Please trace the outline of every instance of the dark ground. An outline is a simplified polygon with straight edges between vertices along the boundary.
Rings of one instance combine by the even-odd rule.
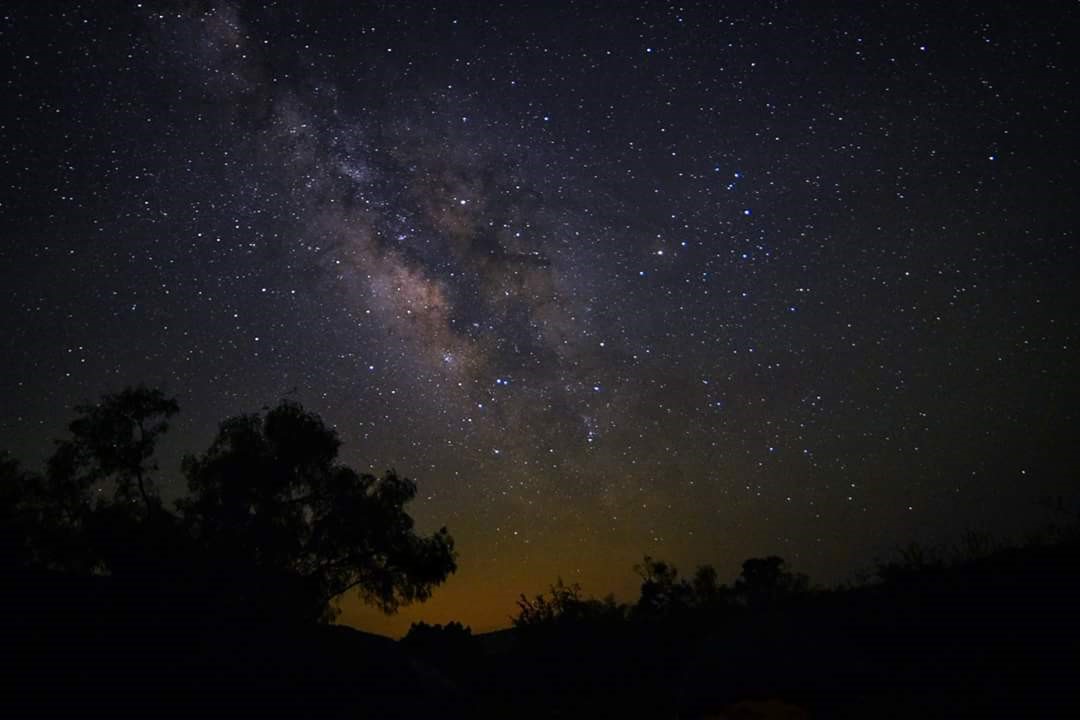
[[[3,716],[216,716],[396,718],[421,717],[735,717],[732,702],[777,699],[820,718],[1080,717],[1080,690],[1075,669],[1080,652],[1080,589],[1078,544],[1072,543],[1004,550],[970,562],[913,571],[882,584],[812,594],[784,606],[758,611],[735,607],[722,614],[690,614],[658,620],[555,627],[541,634],[506,631],[449,645],[417,647],[338,626],[281,627],[223,620],[198,609],[198,600],[120,587],[104,578],[69,578],[32,573],[9,574],[3,595]]]

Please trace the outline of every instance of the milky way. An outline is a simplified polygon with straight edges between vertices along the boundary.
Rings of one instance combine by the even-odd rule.
[[[1070,368],[1076,338],[1075,70],[1066,50],[1077,30],[1076,6],[1050,3],[1038,10],[846,7],[553,3],[428,8],[412,3],[338,4],[132,3],[15,7],[2,20],[5,63],[2,313],[5,319],[3,445],[32,466],[44,456],[78,402],[141,380],[176,395],[183,411],[163,451],[161,491],[172,498],[184,490],[175,459],[206,446],[218,419],[294,397],[338,427],[345,461],[376,472],[391,466],[420,481],[413,513],[424,528],[447,524],[459,543],[461,571],[427,604],[390,621],[347,603],[344,621],[398,633],[413,619],[461,619],[481,630],[504,625],[519,592],[535,592],[560,575],[598,593],[635,591],[631,565],[646,552],[687,568],[709,561],[726,577],[749,555],[776,553],[823,582],[845,579],[900,542],[952,542],[963,529],[1018,534],[1044,520],[1043,497],[1073,492],[1076,383]]]

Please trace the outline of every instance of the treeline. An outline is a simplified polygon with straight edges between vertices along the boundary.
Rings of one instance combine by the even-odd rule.
[[[610,595],[602,600],[584,596],[579,584],[565,584],[560,577],[547,593],[530,598],[523,595],[518,600],[519,613],[512,619],[514,627],[527,631],[531,628],[586,621],[641,620],[676,617],[686,614],[705,614],[718,612],[728,607],[762,609],[794,602],[809,591],[809,579],[805,574],[791,572],[782,558],[775,556],[748,559],[743,563],[741,574],[731,586],[718,584],[718,574],[711,565],[700,565],[690,579],[680,578],[677,568],[669,563],[645,555],[642,563],[634,566],[633,571],[641,578],[640,597],[634,605],[619,604]]]
[[[830,588],[811,585],[809,576],[792,570],[781,556],[750,558],[742,563],[740,573],[731,584],[719,584],[717,570],[710,564],[698,566],[690,578],[681,577],[677,566],[647,555],[631,569],[641,580],[638,599],[632,603],[618,602],[612,593],[600,598],[586,594],[579,583],[566,584],[560,576],[545,592],[530,596],[521,593],[517,602],[517,613],[508,619],[519,635],[546,634],[563,627],[576,628],[624,623],[646,623],[667,620],[714,621],[733,614],[797,609],[837,594],[870,591],[898,592],[906,588],[926,586],[940,579],[1018,553],[1037,553],[1055,548],[1067,548],[1080,544],[1080,515],[1072,517],[1060,497],[1047,505],[1057,511],[1060,519],[1029,535],[1023,543],[1013,543],[985,533],[967,532],[953,546],[926,546],[915,543],[897,547],[891,556],[878,560],[870,570],[859,573],[861,581]],[[402,640],[417,647],[428,647],[442,643],[464,646],[464,639],[472,636],[471,628],[455,621],[445,625],[416,622]]]
[[[881,561],[858,583],[831,588],[816,587],[777,556],[747,559],[733,582],[721,584],[714,568],[705,564],[684,578],[672,564],[646,556],[633,570],[641,578],[639,597],[630,603],[587,595],[579,585],[556,580],[545,593],[520,597],[510,630],[476,636],[459,622],[441,626],[415,623],[400,644],[439,670],[470,699],[483,698],[472,710],[476,715],[532,717],[614,715],[633,717],[759,717],[751,711],[769,707],[781,717],[1075,717],[1080,705],[1069,670],[1080,655],[1080,621],[1074,609],[1080,601],[1080,522],[1062,512],[1063,521],[1021,543],[998,542],[985,535],[968,534],[953,548],[904,547]]]

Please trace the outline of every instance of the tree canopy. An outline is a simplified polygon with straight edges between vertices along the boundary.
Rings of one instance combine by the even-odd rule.
[[[176,513],[164,507],[154,487],[156,445],[179,405],[160,391],[140,386],[103,396],[98,403],[78,406],[69,437],[59,441],[43,475],[26,473],[5,456],[0,466],[3,482],[0,505],[5,524],[19,529],[3,542],[22,562],[56,570],[200,587],[212,602],[231,603],[236,613],[295,619],[327,619],[333,616],[332,599],[350,590],[387,612],[428,597],[456,568],[453,540],[445,527],[426,537],[417,533],[405,506],[415,497],[416,484],[391,470],[381,477],[359,473],[336,460],[341,442],[334,429],[296,403],[284,401],[265,412],[224,420],[207,452],[183,460],[189,494],[176,502]]]
[[[743,598],[745,603],[751,607],[767,607],[807,591],[809,584],[808,577],[800,573],[793,573],[787,570],[786,562],[779,556],[769,556],[764,558],[752,558],[745,561],[742,566],[742,572],[735,584],[735,592]]]
[[[141,386],[125,388],[118,393],[104,395],[98,403],[77,406],[78,417],[69,424],[71,438],[60,442],[49,466],[55,475],[67,471],[78,484],[85,487],[98,482],[112,482],[117,501],[137,499],[148,509],[160,503],[152,484],[151,474],[159,469],[153,456],[158,440],[168,430],[170,418],[180,410],[176,400],[168,397],[162,391]]]
[[[416,483],[391,471],[379,478],[336,463],[340,441],[335,431],[296,403],[284,402],[264,414],[240,416],[224,421],[206,454],[186,458],[183,465],[191,495],[180,503],[181,512],[198,542],[218,558],[227,558],[231,566],[252,568],[261,582],[300,599],[310,612],[324,612],[332,598],[353,589],[365,600],[391,613],[403,604],[426,600],[437,585],[456,569],[453,542],[445,527],[425,538],[415,533],[413,520],[403,508],[416,494]]]

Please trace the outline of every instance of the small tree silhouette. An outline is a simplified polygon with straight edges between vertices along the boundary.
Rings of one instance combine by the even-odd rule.
[[[878,578],[886,585],[901,585],[919,582],[938,575],[945,569],[945,564],[941,559],[938,552],[934,549],[913,542],[905,546],[898,548],[896,552],[898,558],[878,563],[875,571]]]
[[[729,587],[719,584],[717,572],[713,566],[709,565],[698,566],[691,584],[693,591],[693,603],[695,607],[705,610],[716,609],[729,602],[731,591]]]
[[[554,585],[550,586],[548,594],[538,594],[531,599],[522,593],[517,602],[519,610],[518,615],[512,618],[513,627],[529,631],[535,629],[548,629],[586,624],[604,624],[623,620],[626,616],[626,608],[616,602],[614,596],[610,595],[601,600],[583,595],[581,586],[577,583],[567,584],[559,577]]]
[[[741,576],[736,580],[734,591],[748,607],[757,608],[771,607],[798,594],[806,592],[809,587],[809,580],[805,574],[787,572],[785,561],[779,556],[769,556],[764,558],[750,558],[743,563]]]
[[[467,672],[480,656],[481,649],[472,633],[471,628],[455,621],[451,621],[445,625],[438,624],[430,625],[424,622],[413,623],[408,632],[400,641],[402,645],[450,675],[460,676]]]
[[[687,581],[678,579],[679,573],[675,566],[645,555],[641,564],[635,565],[633,569],[642,579],[639,601],[635,609],[638,614],[646,616],[657,616],[673,614],[685,609],[692,604],[694,590]]]
[[[153,457],[158,439],[169,429],[169,419],[180,410],[175,400],[167,397],[159,390],[140,386],[126,388],[118,393],[104,395],[98,403],[76,406],[80,416],[69,424],[72,439],[60,442],[50,465],[54,473],[66,474],[84,488],[99,483],[112,482],[117,501],[128,501],[137,497],[148,511],[161,506],[152,486],[152,474],[158,469]]]

